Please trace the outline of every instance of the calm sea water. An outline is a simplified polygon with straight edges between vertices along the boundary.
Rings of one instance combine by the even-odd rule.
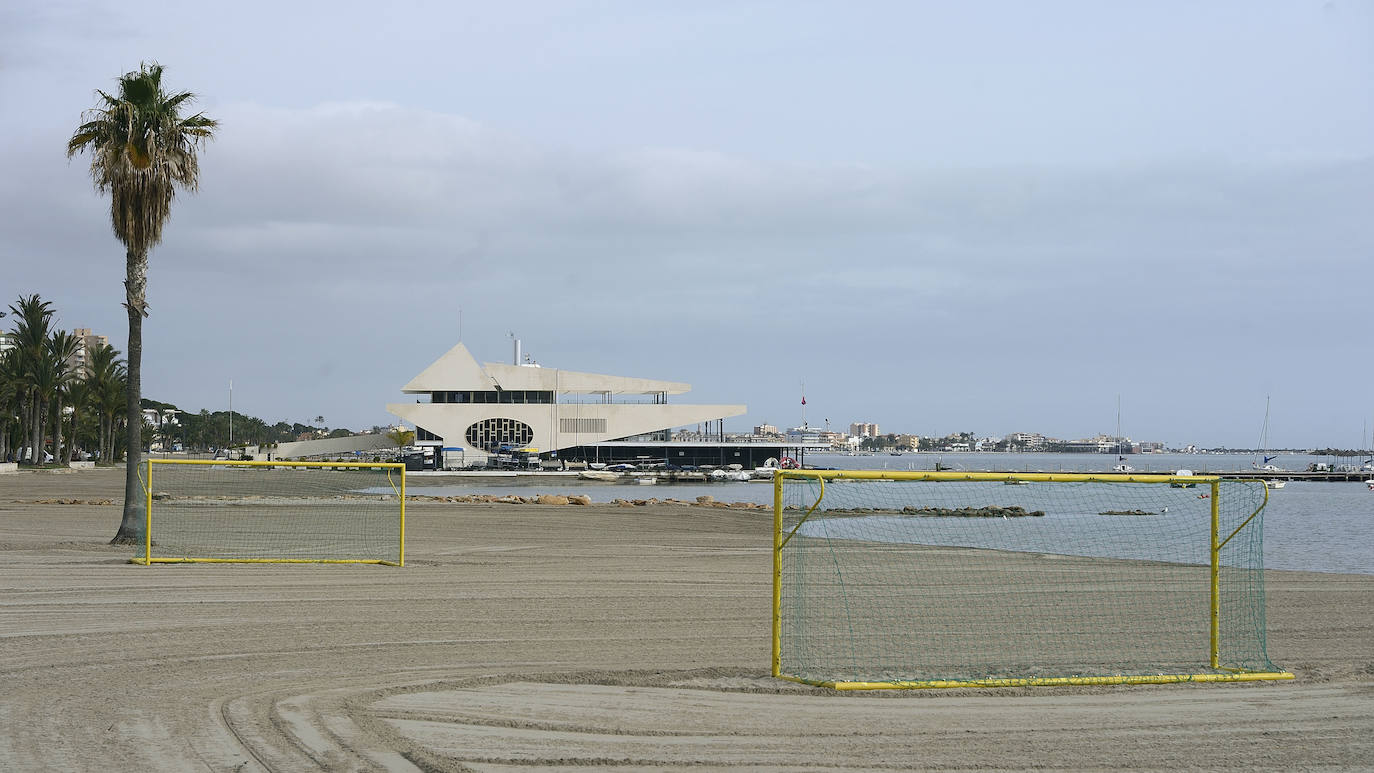
[[[1362,483],[1323,483],[1289,482],[1284,489],[1272,491],[1264,515],[1264,560],[1267,568],[1329,572],[1374,574],[1374,493]],[[583,493],[600,503],[618,499],[676,498],[690,501],[701,495],[712,495],[717,501],[771,504],[773,493],[772,485],[745,482],[637,485],[566,479],[533,485],[520,478],[475,479],[456,485],[446,478],[442,485],[427,485],[425,478],[415,477],[408,484],[408,494],[446,496],[474,494],[523,495]],[[856,456],[808,454],[806,464],[846,469],[933,470],[936,463],[956,470],[989,471],[1109,472],[1116,461],[1113,455],[1049,454],[923,454]],[[1182,468],[1205,474],[1248,469],[1255,458],[1249,455],[1182,455],[1154,454],[1128,456],[1128,463],[1140,472],[1171,472]],[[1286,469],[1303,470],[1311,462],[1332,460],[1304,455],[1284,455],[1271,463]]]

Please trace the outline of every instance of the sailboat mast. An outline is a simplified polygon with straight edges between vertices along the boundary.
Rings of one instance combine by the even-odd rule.
[[[1270,410],[1270,396],[1266,395],[1266,409],[1259,442],[1260,460],[1255,466],[1259,468],[1269,463],[1268,450],[1269,414]]]

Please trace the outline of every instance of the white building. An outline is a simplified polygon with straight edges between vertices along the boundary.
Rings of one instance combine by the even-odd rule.
[[[464,464],[479,463],[505,447],[534,447],[542,453],[617,441],[638,440],[666,441],[674,427],[709,423],[746,413],[745,405],[712,405],[668,404],[668,398],[691,391],[687,383],[576,372],[525,364],[478,363],[460,342],[402,388],[403,393],[424,396],[413,403],[388,403],[387,411],[416,426],[417,443],[460,454]]]
[[[1046,437],[1038,433],[1029,433],[1015,432],[1007,435],[1006,438],[1008,444],[1016,450],[1035,451],[1043,451],[1046,447],[1048,441]]]

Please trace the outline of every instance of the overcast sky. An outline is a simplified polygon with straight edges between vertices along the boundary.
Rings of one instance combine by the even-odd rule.
[[[218,139],[203,152],[201,193],[177,197],[164,242],[151,253],[143,394],[192,410],[225,408],[232,378],[235,409],[265,418],[361,428],[384,423],[402,385],[460,339],[483,361],[508,361],[512,330],[544,366],[692,382],[688,402],[749,404],[727,427],[799,424],[802,381],[811,425],[875,421],[887,432],[1038,432],[1067,439],[1114,431],[1119,394],[1125,435],[1175,444],[1255,446],[1270,395],[1272,447],[1356,446],[1374,418],[1371,282],[1374,224],[1374,4],[1367,2],[896,2],[226,3],[169,9],[164,2],[72,3],[19,0],[0,7],[0,301],[37,291],[57,305],[61,327],[92,327],[124,350],[123,255],[82,157],[68,163],[63,145],[95,96],[145,59],[162,62],[167,86],[201,95],[196,107],[222,122]]]

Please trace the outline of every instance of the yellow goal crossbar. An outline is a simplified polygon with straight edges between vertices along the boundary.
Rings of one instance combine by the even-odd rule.
[[[774,475],[772,651],[772,676],[797,683],[842,690],[849,690],[1121,685],[1262,681],[1295,679],[1291,672],[1229,669],[1219,665],[1219,590],[1220,548],[1263,509],[1264,504],[1224,540],[1219,533],[1218,492],[1223,476],[1113,473],[1012,473],[944,471],[835,470],[779,470]],[[816,502],[804,507],[803,522],[816,511],[825,495],[825,482],[835,480],[868,480],[953,482],[958,481],[1003,482],[1007,481],[1046,482],[1142,483],[1208,485],[1211,490],[1210,644],[1209,663],[1211,667],[1228,673],[1165,674],[1077,677],[1002,678],[978,680],[940,680],[876,682],[813,680],[781,672],[781,589],[783,549],[801,524],[785,535],[783,529],[784,485],[789,482],[813,482],[820,485]],[[1267,487],[1263,503],[1268,501]]]
[[[148,458],[144,460],[141,479],[145,498],[144,555],[130,558],[129,563],[146,566],[159,563],[257,563],[368,564],[404,567],[405,541],[405,464],[392,462],[307,462],[219,460],[163,459]],[[386,470],[388,482],[397,496],[399,504],[399,540],[397,560],[375,559],[236,558],[174,557],[158,557],[153,555],[152,527],[153,523],[153,465],[176,465],[255,468],[352,469]]]

